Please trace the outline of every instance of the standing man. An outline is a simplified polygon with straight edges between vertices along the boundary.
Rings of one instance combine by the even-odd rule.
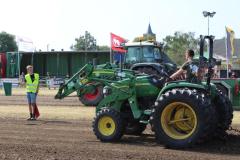
[[[198,68],[198,63],[193,61],[194,53],[194,51],[190,49],[186,51],[185,56],[186,62],[182,65],[180,69],[170,76],[171,79],[175,79],[177,78],[184,73],[185,70],[186,72],[186,80],[189,82],[193,83],[197,83],[198,81],[198,72],[199,66]]]
[[[33,66],[29,65],[25,68],[27,69],[27,74],[25,76],[26,85],[27,95],[28,102],[29,106],[30,118],[26,120],[36,120],[36,109],[38,113],[36,102],[36,98],[38,93],[39,87],[39,74],[35,73],[33,73]]]

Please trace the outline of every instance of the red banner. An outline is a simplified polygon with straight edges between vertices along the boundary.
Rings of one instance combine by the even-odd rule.
[[[0,53],[0,65],[1,63],[0,68],[0,77],[2,78],[6,78],[6,69],[7,63],[6,54],[4,53]]]
[[[111,48],[113,51],[122,52],[120,53],[125,53],[126,51],[121,45],[121,44],[126,42],[127,41],[123,38],[112,33],[111,34]]]

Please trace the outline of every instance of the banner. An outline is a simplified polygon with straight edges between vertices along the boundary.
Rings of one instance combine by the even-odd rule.
[[[34,52],[35,50],[35,46],[34,48],[33,41],[31,39],[24,37],[17,36],[16,40],[18,45],[18,50],[21,51],[30,52]]]
[[[235,34],[233,30],[231,28],[227,27],[226,28],[226,57],[227,61],[233,56],[235,51],[234,46],[234,40]]]
[[[120,53],[125,53],[126,51],[121,45],[121,44],[126,42],[127,41],[123,38],[112,33],[110,33],[111,37],[111,48],[113,51],[122,52]]]

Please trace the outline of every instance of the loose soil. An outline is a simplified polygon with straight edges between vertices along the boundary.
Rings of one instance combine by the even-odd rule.
[[[61,100],[54,100],[53,95],[40,95],[38,98],[38,104],[41,115],[38,121],[32,122],[26,121],[28,114],[25,95],[18,95],[11,96],[7,97],[0,94],[0,159],[13,160],[35,159],[42,160],[82,159],[95,160],[105,159],[107,160],[120,159],[149,160],[180,160],[184,159],[188,160],[195,159],[201,160],[210,159],[222,160],[227,159],[239,159],[240,153],[240,135],[233,131],[229,131],[229,134],[226,138],[226,140],[215,140],[202,144],[190,149],[178,150],[167,149],[161,145],[155,143],[154,135],[149,128],[148,128],[141,137],[137,136],[124,136],[119,143],[103,143],[96,139],[95,135],[93,134],[91,125],[94,114],[94,107],[83,107],[76,97],[71,97]],[[235,111],[234,120],[234,128],[239,128],[240,130],[239,119],[240,113]]]

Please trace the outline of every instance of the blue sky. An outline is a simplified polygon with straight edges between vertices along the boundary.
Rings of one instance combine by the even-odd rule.
[[[202,34],[207,34],[207,19],[202,16],[202,10],[215,11],[216,15],[210,19],[210,33],[218,38],[225,37],[225,26],[229,26],[233,28],[237,38],[240,37],[240,1],[236,0],[202,0],[200,1],[194,0],[110,0],[6,0],[0,0],[1,4],[0,15],[0,31],[5,31],[15,35],[27,37],[33,41],[37,49],[47,50],[47,43],[50,48],[57,50],[63,49],[68,51],[70,46],[74,43],[74,39],[83,34],[86,29],[96,38],[99,45],[110,45],[110,31],[131,41],[134,37],[139,36],[146,32],[149,21],[152,27],[153,32],[157,34],[157,40],[160,41],[167,35],[172,35],[175,31],[190,32],[196,32],[196,37]]]

